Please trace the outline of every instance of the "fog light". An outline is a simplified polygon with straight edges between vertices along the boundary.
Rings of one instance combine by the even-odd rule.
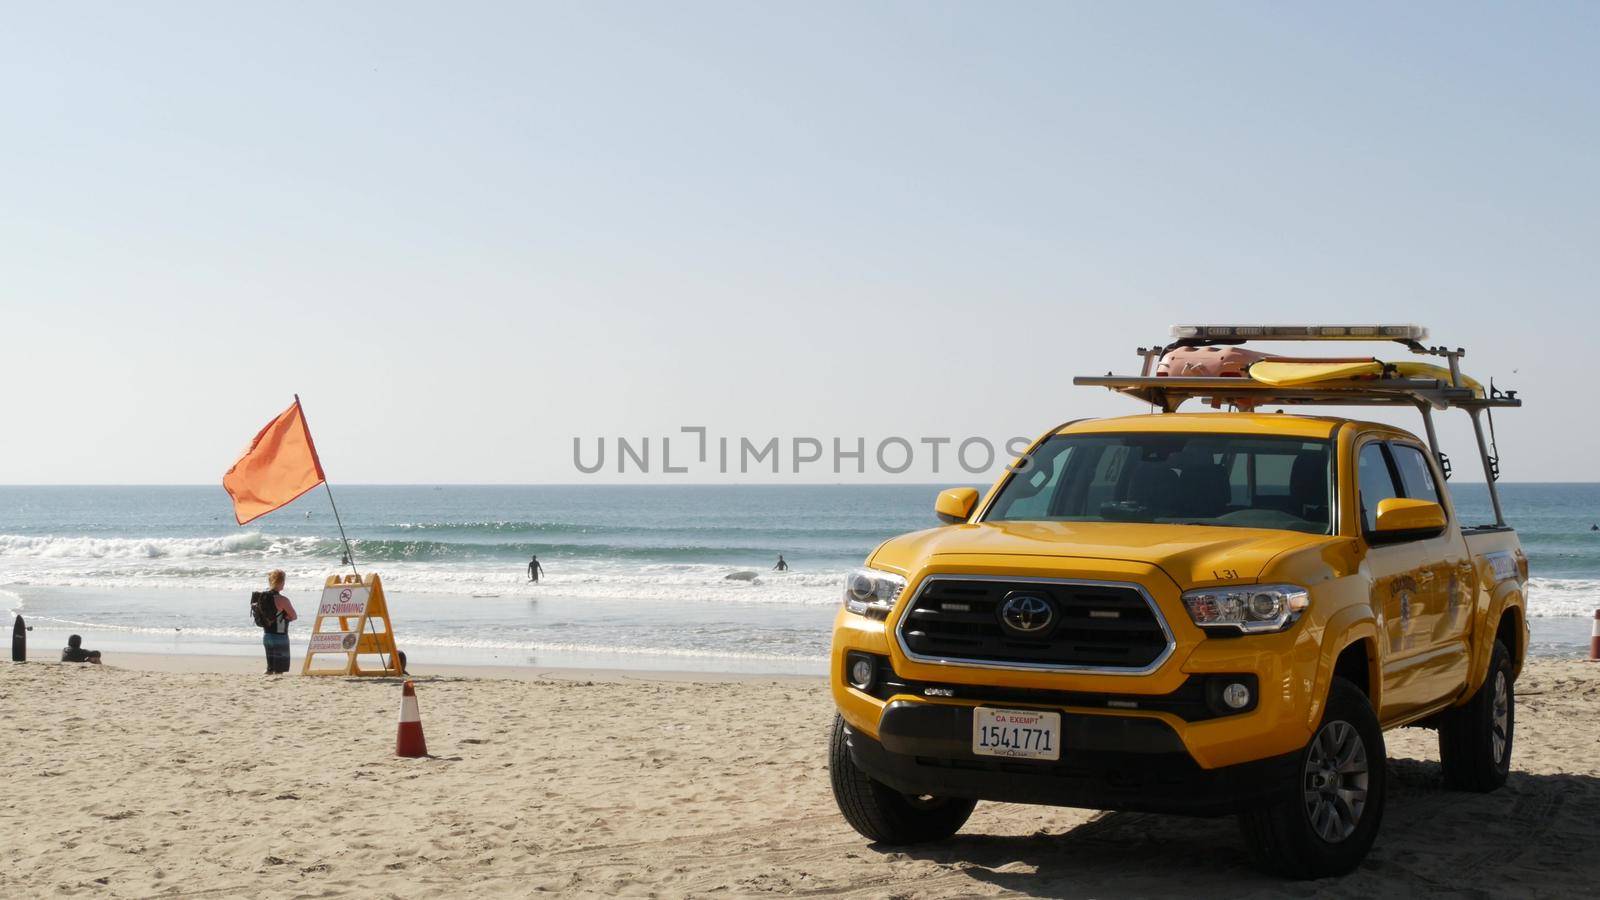
[[[1225,704],[1229,707],[1236,710],[1245,708],[1250,702],[1251,697],[1250,690],[1246,685],[1236,682],[1228,684],[1222,691],[1222,698]]]
[[[849,668],[849,679],[852,685],[859,690],[866,691],[872,687],[875,674],[875,666],[870,658],[863,656],[857,656],[851,662]]]

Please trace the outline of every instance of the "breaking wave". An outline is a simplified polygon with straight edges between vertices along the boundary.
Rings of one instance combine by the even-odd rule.
[[[820,532],[815,521],[810,528],[753,527],[743,524],[711,525],[633,525],[623,526],[561,522],[509,521],[476,521],[472,522],[399,522],[387,524],[382,528],[405,532],[433,532],[448,535],[568,535],[657,536],[664,535],[749,537],[756,534],[771,537],[802,535],[815,538]],[[884,538],[884,529],[861,527],[846,520],[835,523],[830,522],[823,533],[828,537],[874,542]]]
[[[0,555],[48,559],[149,559],[214,557],[248,555],[261,556],[316,552],[316,545],[327,542],[315,538],[297,537],[268,537],[258,531],[227,536],[207,538],[118,538],[0,535]]]
[[[1562,579],[1534,577],[1529,580],[1527,609],[1530,617],[1590,617],[1600,606],[1600,580],[1588,579]]]
[[[584,541],[477,541],[354,539],[350,542],[358,560],[377,562],[402,561],[524,561],[533,553],[545,557],[593,557],[620,560],[653,560],[714,561],[767,553],[774,542],[754,539],[701,543],[682,541],[673,544]],[[121,560],[188,559],[239,557],[265,559],[291,556],[337,559],[343,554],[343,543],[335,538],[278,535],[250,532],[223,537],[203,538],[156,537],[148,538],[113,538],[0,534],[0,556],[45,559]]]

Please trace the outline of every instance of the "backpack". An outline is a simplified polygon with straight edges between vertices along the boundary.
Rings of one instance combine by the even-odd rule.
[[[258,627],[269,629],[276,627],[278,613],[275,602],[277,594],[275,590],[252,592],[250,604],[250,608],[253,620]]]

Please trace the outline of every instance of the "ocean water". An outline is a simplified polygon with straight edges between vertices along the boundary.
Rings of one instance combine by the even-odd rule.
[[[822,671],[843,573],[886,537],[932,525],[933,486],[351,486],[334,489],[359,568],[382,573],[401,646],[415,662],[609,666],[626,668],[809,673]],[[306,615],[294,636],[303,643],[324,576],[340,570],[341,545],[326,495],[320,490],[246,527],[237,526],[221,487],[0,487],[0,607],[21,612],[33,627],[31,652],[51,654],[74,632],[93,648],[154,652],[260,654],[259,633],[250,623],[246,599],[272,568],[289,574],[286,592]],[[1536,653],[1576,653],[1587,645],[1589,619],[1600,600],[1600,497],[1600,484],[1502,484],[1502,500],[1530,555]],[[1482,485],[1453,486],[1463,522],[1491,519]],[[527,584],[525,563],[536,552],[547,571],[544,582]],[[793,568],[784,574],[770,570],[781,552]]]

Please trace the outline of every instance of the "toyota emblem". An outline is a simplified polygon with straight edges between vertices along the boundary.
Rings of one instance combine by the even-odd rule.
[[[1007,629],[1020,634],[1035,635],[1047,630],[1054,621],[1054,608],[1048,599],[1034,594],[1014,593],[1006,597],[1000,608],[1000,618]]]

